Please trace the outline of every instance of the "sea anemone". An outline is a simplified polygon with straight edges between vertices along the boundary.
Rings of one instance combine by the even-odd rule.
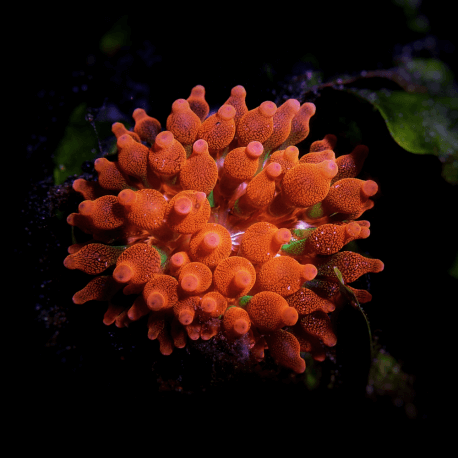
[[[306,365],[301,351],[320,361],[326,357],[326,347],[333,347],[338,342],[329,316],[342,302],[341,284],[336,269],[345,284],[353,282],[366,273],[383,271],[383,262],[349,251],[341,251],[349,242],[369,237],[369,222],[358,218],[375,204],[371,198],[379,191],[376,181],[356,179],[368,153],[368,147],[359,144],[352,152],[336,158],[333,150],[337,139],[332,133],[312,143],[308,152],[301,157],[297,145],[309,135],[309,120],[316,112],[315,104],[288,99],[279,107],[269,100],[248,111],[245,88],[234,86],[228,100],[211,115],[203,86],[195,86],[189,98],[174,101],[164,131],[160,122],[138,107],[133,113],[135,127],[131,132],[121,123],[113,123],[112,130],[117,139],[117,155],[97,159],[94,165],[99,181],[75,180],[72,187],[85,198],[67,219],[68,223],[88,235],[85,242],[70,245],[64,264],[68,269],[78,269],[95,277],[72,297],[77,305],[92,300],[109,302],[103,323],[123,327],[145,317],[148,339],[159,340],[159,350],[164,356],[185,347],[188,341],[218,339],[229,347],[244,349],[243,355],[251,361],[262,361],[266,349],[277,363],[297,373],[304,373]],[[372,300],[369,291],[348,287],[358,301],[364,303]]]

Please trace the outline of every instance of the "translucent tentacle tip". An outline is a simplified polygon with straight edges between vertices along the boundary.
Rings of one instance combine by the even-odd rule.
[[[251,274],[248,272],[244,270],[240,270],[234,275],[233,280],[233,285],[238,289],[242,290],[249,286],[252,280]]]
[[[220,244],[221,243],[221,239],[219,235],[218,234],[214,232],[209,232],[211,233],[206,234],[202,241],[203,247],[209,250],[213,250],[217,248]]]
[[[193,206],[192,202],[188,197],[184,196],[182,196],[177,199],[173,207],[175,212],[180,215],[184,216],[188,215],[191,211]]]
[[[277,108],[276,104],[270,101],[264,101],[259,107],[259,112],[264,116],[268,118],[269,118],[273,117],[277,110]]]
[[[161,293],[157,291],[156,292],[152,292],[148,297],[147,302],[148,307],[152,310],[154,311],[158,311],[159,310],[167,305],[167,298]]]
[[[113,273],[113,276],[116,281],[121,283],[125,283],[129,281],[134,275],[134,272],[131,267],[125,264],[119,264],[115,269]]]
[[[258,158],[262,155],[264,150],[263,146],[260,142],[256,141],[251,141],[247,146],[245,151],[247,155],[248,156],[253,159],[257,159]]]
[[[159,133],[156,137],[155,142],[156,146],[160,148],[167,148],[172,145],[174,138],[173,133],[169,131],[164,131]]]
[[[306,264],[301,266],[301,278],[305,281],[309,281],[313,280],[316,276],[318,272],[316,267],[312,264]]]
[[[235,108],[231,105],[224,105],[219,108],[218,113],[218,114],[223,120],[228,121],[234,118],[236,114],[236,112]]]
[[[376,194],[378,190],[378,186],[376,182],[372,180],[368,180],[366,181],[365,181],[361,188],[362,193],[368,197],[370,197]]]

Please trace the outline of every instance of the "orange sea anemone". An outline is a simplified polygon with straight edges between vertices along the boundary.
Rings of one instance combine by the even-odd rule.
[[[337,139],[332,133],[313,143],[301,158],[298,144],[308,136],[310,119],[316,112],[315,104],[290,99],[280,106],[268,100],[250,111],[246,104],[246,90],[241,86],[234,87],[226,102],[211,115],[203,86],[196,86],[189,97],[175,100],[163,131],[160,122],[141,109],[133,111],[135,126],[131,132],[120,123],[113,124],[112,130],[117,139],[117,155],[95,160],[98,181],[75,180],[72,187],[84,197],[76,212],[67,217],[68,223],[88,235],[85,242],[70,246],[64,265],[69,269],[78,269],[95,277],[72,297],[77,305],[92,300],[109,302],[103,323],[125,328],[131,322],[145,318],[150,339],[159,341],[159,350],[164,356],[185,347],[188,341],[218,339],[230,345],[236,343],[244,345],[251,361],[261,361],[266,349],[277,363],[299,374],[305,371],[304,351],[318,360],[338,341],[329,316],[343,301],[334,267],[338,268],[345,283],[351,283],[364,274],[383,270],[383,262],[344,250],[348,242],[369,237],[369,222],[358,218],[374,205],[372,198],[379,190],[376,182],[356,178],[369,151],[361,144],[347,154],[336,158],[333,150]],[[349,287],[361,303],[371,300],[370,292]],[[129,302],[118,300],[120,296],[133,296]]]

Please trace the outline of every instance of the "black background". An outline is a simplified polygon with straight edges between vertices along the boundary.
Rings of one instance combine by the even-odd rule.
[[[365,394],[366,349],[361,349],[360,325],[352,311],[341,317],[339,344],[344,350],[338,355],[340,386],[311,393],[283,372],[274,379],[256,374],[233,377],[222,372],[218,383],[210,383],[210,366],[201,355],[160,357],[156,342],[147,341],[144,323],[122,330],[106,328],[101,321],[106,307],[96,302],[76,307],[71,302],[72,295],[85,284],[87,278],[65,270],[62,263],[72,237],[64,220],[51,217],[43,204],[52,185],[53,155],[73,109],[83,101],[95,111],[103,104],[115,104],[125,116],[141,105],[164,123],[174,99],[187,97],[193,85],[204,84],[212,109],[226,100],[232,87],[240,83],[248,90],[247,103],[250,109],[265,100],[273,100],[289,77],[319,68],[325,81],[342,74],[356,75],[361,71],[390,68],[405,45],[434,36],[434,54],[454,68],[452,27],[446,14],[431,2],[423,2],[416,14],[425,14],[431,27],[428,32],[416,32],[408,26],[408,13],[393,3],[383,2],[380,8],[343,5],[329,13],[324,7],[271,11],[272,15],[251,17],[235,7],[226,14],[211,12],[211,18],[192,10],[178,15],[153,10],[145,14],[102,14],[79,10],[55,19],[31,12],[25,28],[28,45],[18,50],[21,63],[16,74],[27,77],[27,83],[20,83],[17,122],[20,132],[18,153],[12,154],[23,162],[16,195],[21,213],[15,217],[19,239],[14,246],[14,278],[21,277],[12,340],[14,362],[27,386],[27,411],[32,417],[45,409],[56,420],[83,407],[151,411],[160,407],[186,410],[212,399],[214,412],[236,400],[241,411],[279,408],[309,411],[309,418],[345,418],[349,411],[362,418],[407,418],[403,406],[396,408],[390,395],[369,399]],[[391,138],[381,117],[366,104],[360,104],[346,94],[330,89],[313,99],[317,109],[306,145],[328,133],[345,134],[334,130],[343,114],[354,113],[370,152],[361,177],[375,179],[381,188],[374,208],[363,217],[371,221],[371,237],[361,243],[362,250],[384,261],[386,270],[369,278],[373,301],[365,307],[378,342],[401,364],[402,370],[414,377],[416,419],[435,419],[450,400],[452,389],[450,377],[455,281],[448,273],[458,249],[454,235],[457,189],[441,179],[441,163],[433,156],[419,156],[405,152]],[[118,20],[129,41],[110,55],[99,49],[100,40]],[[74,194],[58,196],[51,191],[52,202],[60,202],[63,211],[73,212],[79,200]],[[165,381],[179,378],[181,392]],[[344,139],[337,154],[349,152]]]

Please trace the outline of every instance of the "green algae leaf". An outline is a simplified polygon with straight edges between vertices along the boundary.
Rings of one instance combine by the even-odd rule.
[[[352,290],[348,288],[345,284],[341,273],[335,265],[334,270],[336,275],[339,281],[339,287],[341,293],[352,306],[358,310],[359,310],[364,319],[366,323],[371,354],[372,356],[374,353],[373,342],[371,329],[369,321],[366,314],[359,303],[359,302]]]
[[[454,97],[438,96],[433,96],[427,93],[416,93],[400,91],[389,91],[385,89],[374,91],[363,89],[349,89],[349,91],[370,102],[381,113],[394,140],[404,149],[414,154],[435,154],[444,163],[443,176],[449,183],[458,183],[458,99]]]
[[[85,161],[94,159],[98,146],[97,138],[92,127],[86,120],[87,107],[86,104],[82,104],[74,109],[61,141],[56,150],[54,157],[54,162],[56,166],[54,169],[54,181],[56,185],[63,183],[68,176],[81,174],[81,164]]]

